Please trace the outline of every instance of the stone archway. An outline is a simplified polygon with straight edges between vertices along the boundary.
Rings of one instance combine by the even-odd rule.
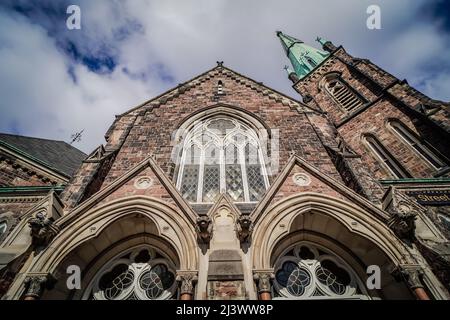
[[[131,276],[137,278],[140,272],[133,267],[137,259],[137,267],[142,268],[151,261],[163,261],[170,266],[170,271],[173,275],[180,267],[180,261],[176,250],[170,243],[159,236],[156,224],[146,216],[139,213],[134,213],[121,218],[111,223],[96,237],[81,244],[68,253],[52,274],[58,279],[55,287],[51,290],[44,291],[41,299],[92,299],[94,294],[95,279],[106,273],[104,269],[115,260],[126,260]],[[71,273],[66,273],[70,266],[80,267],[81,273],[81,286],[79,290],[68,290],[67,281]],[[138,259],[130,256],[144,250],[150,253],[151,257]],[[176,293],[172,290],[170,298]],[[170,287],[173,289],[174,282],[173,280]],[[160,297],[155,295],[154,299]]]
[[[289,246],[306,241],[326,247],[352,266],[360,279],[367,279],[366,268],[370,265],[376,265],[380,267],[381,273],[381,290],[369,292],[370,296],[388,299],[403,298],[412,298],[411,293],[402,282],[398,283],[391,274],[392,270],[403,266],[416,265],[416,262],[406,248],[387,227],[383,222],[373,216],[365,210],[351,203],[322,194],[310,193],[303,193],[279,201],[268,210],[255,225],[253,241],[253,250],[252,255],[255,277],[258,283],[260,293],[267,292],[268,273],[273,274],[276,261]]]
[[[99,261],[103,261],[131,247],[144,244],[153,247],[166,256],[176,268],[178,279],[185,288],[192,287],[192,281],[195,277],[197,272],[198,254],[195,229],[191,222],[170,205],[158,199],[145,196],[135,196],[115,200],[94,208],[78,215],[65,225],[49,246],[30,261],[27,269],[10,290],[9,295],[12,299],[19,299],[23,294],[26,287],[25,279],[37,278],[39,282],[43,276],[51,275],[64,281],[57,281],[54,293],[55,297],[61,298],[69,293],[64,288],[65,284],[64,267],[71,264],[79,265],[83,272],[84,285],[86,285],[96,269],[92,266],[100,266]],[[75,297],[81,296],[71,293]],[[192,296],[193,292],[188,293]]]

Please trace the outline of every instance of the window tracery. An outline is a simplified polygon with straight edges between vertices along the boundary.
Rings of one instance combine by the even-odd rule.
[[[109,262],[100,270],[95,277],[90,295],[90,299],[101,300],[161,300],[171,298],[174,294],[176,289],[175,272],[174,268],[169,261],[157,253],[154,249],[148,248],[138,248],[123,255]]]
[[[268,187],[268,180],[264,163],[263,152],[256,132],[243,123],[231,117],[219,116],[196,122],[185,138],[181,158],[177,181],[177,187],[188,201],[200,203],[210,203],[215,201],[221,193],[227,193],[235,202],[247,202],[258,201]]]
[[[337,256],[318,247],[308,243],[309,244],[298,244],[279,259],[275,266],[275,271],[274,288],[280,296],[287,298],[309,298],[319,296],[325,298],[333,297],[346,298],[361,295],[360,282],[357,278],[356,274]]]

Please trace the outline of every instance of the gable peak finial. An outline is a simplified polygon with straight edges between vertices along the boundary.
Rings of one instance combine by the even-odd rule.
[[[223,67],[223,61],[216,61],[218,67]]]

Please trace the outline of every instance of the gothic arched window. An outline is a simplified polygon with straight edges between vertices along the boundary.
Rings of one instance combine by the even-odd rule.
[[[391,174],[393,178],[399,179],[404,178],[409,178],[412,176],[408,172],[391,154],[377,138],[369,134],[365,134],[363,138],[374,155],[386,170]]]
[[[438,170],[446,166],[446,163],[434,152],[415,134],[408,128],[404,124],[397,120],[390,120],[388,123],[395,133],[408,145],[421,157],[427,161],[433,168]]]
[[[346,112],[350,113],[358,109],[368,102],[365,99],[357,93],[336,73],[332,73],[324,77],[321,83],[322,87],[324,87],[326,91],[341,108]]]
[[[297,245],[289,250],[276,262],[274,270],[275,272],[274,287],[277,295],[286,298],[296,299],[327,298],[354,298],[359,296],[359,298],[367,298],[367,294],[365,293],[361,282],[354,271],[340,258],[324,249],[308,243]]]
[[[159,300],[168,299],[174,296],[177,287],[175,279],[175,268],[171,263],[152,248],[142,248],[142,247],[128,252],[110,261],[97,273],[86,294],[85,298],[99,300]]]
[[[222,116],[217,116],[206,120],[195,122],[184,139],[177,179],[177,187],[189,202],[208,203],[214,202],[220,194],[226,192],[235,202],[251,202],[259,200],[268,187],[268,180],[265,168],[263,154],[257,133],[244,123],[233,118]]]

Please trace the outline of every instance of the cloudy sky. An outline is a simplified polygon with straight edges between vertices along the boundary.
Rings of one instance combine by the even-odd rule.
[[[104,141],[104,134],[116,115],[215,66],[218,60],[233,69],[293,97],[298,98],[282,68],[288,62],[274,32],[279,30],[313,44],[316,37],[321,36],[343,46],[351,55],[367,58],[436,99],[450,101],[450,1],[444,0],[327,0],[277,0],[273,1],[251,0],[239,1],[229,0],[155,1],[135,0],[121,1],[99,0],[42,1],[0,0],[0,132],[19,134],[68,141],[72,133],[84,129],[82,140],[74,145],[88,153]],[[81,30],[68,30],[66,26],[66,10],[69,4],[77,4],[81,9]],[[366,28],[367,6],[377,4],[381,9],[381,30],[370,30]]]

